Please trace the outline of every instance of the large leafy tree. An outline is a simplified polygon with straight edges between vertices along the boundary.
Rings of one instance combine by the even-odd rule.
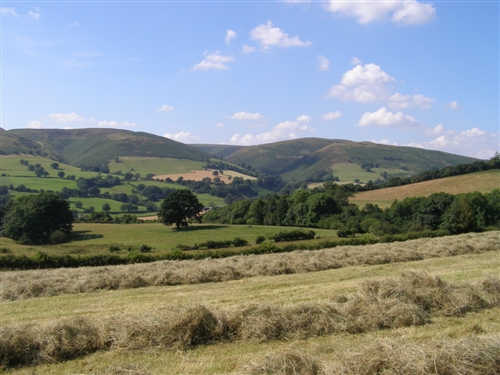
[[[73,216],[67,201],[54,193],[45,192],[39,194],[22,196],[15,200],[6,213],[2,220],[3,228],[3,235],[18,241],[29,244],[43,244],[61,242],[70,234],[72,230]]]
[[[175,224],[177,228],[188,225],[187,220],[197,219],[204,206],[199,202],[197,197],[190,190],[184,189],[179,189],[168,195],[162,202],[158,214],[159,220],[165,225],[170,225]]]

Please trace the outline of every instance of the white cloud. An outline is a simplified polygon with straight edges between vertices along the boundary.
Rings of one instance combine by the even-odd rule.
[[[318,69],[319,71],[323,71],[328,70],[330,63],[330,61],[325,57],[321,55],[319,55],[318,58],[318,62],[319,64]]]
[[[242,50],[243,53],[248,53],[256,51],[256,48],[251,46],[245,45],[243,45]]]
[[[407,128],[413,128],[422,126],[420,122],[414,118],[401,112],[393,113],[389,111],[384,107],[381,107],[378,111],[374,112],[367,112],[364,114],[356,125],[361,127],[368,126],[386,127]]]
[[[163,106],[157,109],[157,111],[162,112],[169,112],[174,110],[174,108],[170,106],[166,105],[163,105]]]
[[[71,23],[69,26],[70,28],[74,27],[78,27],[80,25],[78,23],[74,22],[75,23]]]
[[[209,54],[205,53],[206,56],[204,60],[197,64],[191,69],[196,70],[205,70],[205,71],[210,69],[223,70],[229,69],[229,67],[224,64],[234,60],[233,56],[226,56],[220,55],[219,51]]]
[[[311,45],[311,41],[302,41],[296,36],[292,38],[290,37],[279,28],[277,27],[272,27],[271,21],[269,21],[265,24],[261,24],[251,31],[250,34],[252,40],[256,40],[260,42],[263,49],[269,48],[269,46],[290,47],[303,47]]]
[[[39,19],[41,17],[42,13],[39,7],[32,7],[32,10],[29,11],[29,16],[34,19]]]
[[[460,132],[460,136],[462,136],[468,138],[472,138],[484,136],[487,133],[477,128],[473,128],[468,130]]]
[[[448,131],[442,124],[438,124],[435,128],[429,129],[425,129],[424,132],[425,135],[432,136],[447,134],[451,134],[454,132],[452,131]]]
[[[396,81],[394,78],[385,72],[377,64],[367,64],[363,66],[359,65],[343,74],[340,84],[331,87],[328,97],[337,98],[343,101],[371,102],[385,100],[389,97],[390,92],[392,88],[389,84]]]
[[[241,136],[238,132],[231,137],[230,142],[231,144],[246,145],[251,145],[256,143],[254,136],[250,134],[246,134],[245,136]]]
[[[255,135],[249,134],[242,136],[238,133],[233,135],[230,141],[231,144],[236,144],[247,145],[265,143],[275,142],[290,139],[294,139],[298,137],[297,133],[302,133],[315,130],[309,128],[307,125],[298,121],[284,121],[275,126],[274,128],[269,131]]]
[[[242,112],[238,112],[234,114],[229,118],[236,120],[258,120],[263,118],[262,114],[256,113]]]
[[[215,127],[222,128],[225,126],[223,123],[218,123],[214,125]]]
[[[328,11],[343,16],[356,18],[360,24],[367,24],[378,21],[390,21],[399,25],[416,25],[431,22],[435,19],[436,11],[431,3],[424,3],[414,0],[371,1],[359,1],[330,0],[328,4],[325,6]]]
[[[362,63],[362,62],[359,58],[355,57],[353,57],[350,59],[350,63],[353,65],[361,65]]]
[[[9,15],[17,16],[17,14],[14,9],[15,8],[0,8],[0,14],[4,15]]]
[[[390,108],[399,109],[408,108],[414,106],[418,107],[422,109],[427,109],[431,108],[436,99],[428,98],[420,94],[414,95],[412,96],[408,95],[404,95],[400,93],[395,93],[390,97],[388,101],[388,105]]]
[[[290,3],[309,3],[313,0],[284,0],[285,2]]]
[[[299,122],[304,123],[309,123],[313,120],[312,119],[310,116],[304,115],[302,115],[298,117],[295,119]]]
[[[389,139],[385,138],[382,139],[378,140],[375,140],[375,139],[370,142],[381,144],[388,145],[397,145],[397,143],[393,142],[392,144]]]
[[[237,34],[235,31],[228,29],[226,33],[225,39],[225,43],[228,44],[230,44],[231,40],[235,38],[236,38]]]
[[[455,109],[455,110],[460,108],[457,102],[455,101],[450,102],[447,106],[447,107],[451,109]]]
[[[164,133],[164,137],[180,142],[188,142],[195,141],[200,139],[201,138],[188,132],[184,132],[182,131],[176,134]]]
[[[123,127],[135,127],[137,124],[133,122],[129,122],[127,121],[123,122],[111,121],[99,121],[97,125],[99,127],[109,127],[113,128],[118,127],[122,128]]]
[[[330,112],[323,114],[322,119],[322,120],[326,121],[330,121],[335,120],[341,117],[342,115],[343,114],[339,111],[334,111],[336,112]]]
[[[73,111],[72,113],[62,114],[64,113],[54,113],[47,116],[49,118],[56,121],[57,122],[83,122],[84,118]]]
[[[31,128],[36,129],[42,128],[45,126],[39,121],[30,121],[26,126],[27,128]]]

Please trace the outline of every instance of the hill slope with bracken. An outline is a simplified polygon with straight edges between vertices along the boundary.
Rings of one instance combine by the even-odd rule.
[[[259,172],[272,175],[278,175],[288,181],[320,180],[329,174],[340,177],[341,181],[351,182],[356,178],[365,182],[379,178],[381,173],[385,172],[390,176],[408,177],[426,170],[439,169],[452,165],[472,162],[477,159],[442,152],[410,147],[393,146],[363,142],[354,142],[346,140],[338,140],[315,138],[304,138],[261,145],[242,147],[228,155],[229,148],[220,150],[226,155],[218,155],[233,163],[250,165]],[[203,149],[217,154],[217,148],[204,145]]]
[[[63,162],[77,166],[99,164],[120,156],[159,157],[166,157],[204,161],[210,156],[202,151],[179,142],[163,137],[143,132],[134,132],[126,130],[89,128],[85,129],[62,130],[58,129],[20,129],[8,131],[11,135],[27,138],[39,145],[43,151]]]

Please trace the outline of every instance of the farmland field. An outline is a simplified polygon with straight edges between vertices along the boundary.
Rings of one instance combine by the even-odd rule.
[[[117,162],[113,160],[108,164],[109,166],[110,172],[114,173],[119,170],[123,172],[140,173],[143,177],[149,173],[156,174],[185,173],[195,169],[201,169],[205,163],[203,162],[184,159],[162,158],[138,157],[119,157],[119,161]]]
[[[379,178],[381,178],[380,173],[386,172],[390,175],[398,176],[402,176],[409,177],[408,173],[401,169],[393,168],[372,168],[371,172],[367,172],[358,165],[353,163],[337,163],[332,166],[333,175],[339,177],[340,182],[348,182],[352,183],[355,179],[359,179],[361,183],[366,183],[370,180],[374,181]]]
[[[500,170],[491,170],[482,172],[473,173],[460,176],[456,176],[401,186],[387,188],[357,193],[353,197],[349,198],[350,202],[363,206],[367,203],[376,204],[383,208],[388,207],[395,200],[402,200],[408,197],[425,197],[434,193],[443,192],[453,194],[457,194],[478,191],[482,193],[488,193],[495,189],[500,188]]]
[[[70,294],[2,302],[2,327],[0,353],[4,359],[15,361],[16,342],[41,342],[37,356],[25,353],[30,366],[10,367],[7,371],[14,374],[142,374],[293,374],[282,369],[295,368],[299,374],[373,374],[373,366],[386,373],[420,374],[444,373],[444,369],[454,369],[453,375],[494,373],[498,370],[500,330],[500,265],[498,232],[432,239],[439,246],[476,249],[475,253],[417,260],[409,262],[351,266],[323,271],[289,274],[273,274],[216,283],[176,285]],[[428,312],[423,312],[408,300],[398,302],[401,295],[416,296],[430,303]],[[285,254],[267,255],[269,265],[278,268]],[[428,248],[428,240],[412,241],[416,254]],[[25,271],[22,276],[25,280],[42,274],[46,271]],[[103,277],[114,271],[112,267],[101,268]],[[348,255],[349,250],[338,248],[330,251]],[[233,328],[226,337],[223,329],[224,324]],[[207,260],[187,263],[203,267]],[[370,252],[373,246],[365,246],[360,252]],[[248,260],[257,261],[260,256],[251,256]],[[5,278],[14,273],[7,272],[0,275]],[[38,288],[51,287],[40,283]]]

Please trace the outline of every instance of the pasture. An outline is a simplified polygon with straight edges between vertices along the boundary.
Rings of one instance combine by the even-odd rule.
[[[194,169],[201,169],[205,164],[204,162],[185,159],[164,158],[144,157],[119,157],[118,162],[111,160],[108,165],[111,173],[114,173],[120,170],[124,173],[129,172],[134,174],[139,173],[143,176],[145,176],[149,173],[157,175],[175,173],[186,173]]]
[[[386,262],[382,264],[355,264],[336,269],[287,274],[286,270],[242,279],[200,284],[187,284],[84,292],[2,302],[2,329],[0,333],[0,352],[9,373],[18,374],[173,374],[372,374],[377,372],[391,374],[481,374],[498,372],[500,333],[500,248],[498,231],[427,240],[417,240],[392,246],[395,255],[410,245],[415,256],[437,246],[449,250],[448,255],[404,262]],[[289,254],[270,254],[258,264],[279,268]],[[18,274],[21,279],[29,281],[54,271],[25,271]],[[337,248],[329,251],[350,258],[357,258],[349,249]],[[181,265],[189,263],[193,267],[206,267],[209,260],[171,263]],[[113,272],[115,267],[99,268],[102,279]],[[376,244],[358,248],[360,254],[372,252]],[[6,288],[6,280],[17,272],[3,272],[2,288]],[[210,272],[225,272],[231,263],[229,257],[226,264]],[[81,272],[75,284],[85,281],[84,269],[67,272]],[[257,263],[261,256],[252,256],[242,257]],[[30,345],[32,352],[22,352],[23,345]],[[39,283],[38,288],[50,288],[50,284]],[[459,249],[469,249],[469,253],[460,253]],[[142,268],[142,274],[147,277],[147,268]],[[154,268],[154,264],[136,266]]]
[[[394,200],[402,200],[408,197],[425,197],[434,193],[443,192],[453,194],[458,194],[476,191],[483,193],[488,193],[495,189],[500,188],[500,170],[486,171],[428,181],[401,186],[380,189],[357,193],[352,197],[349,198],[349,202],[357,204],[361,207],[368,203],[376,204],[383,208],[389,207]]]
[[[381,177],[380,173],[386,172],[390,175],[399,176],[410,176],[407,172],[401,169],[395,168],[372,168],[370,172],[368,172],[361,168],[360,165],[353,163],[336,163],[331,167],[332,169],[333,175],[339,177],[340,182],[345,182],[352,183],[355,179],[359,179],[361,183],[366,184],[369,180],[373,181]]]

